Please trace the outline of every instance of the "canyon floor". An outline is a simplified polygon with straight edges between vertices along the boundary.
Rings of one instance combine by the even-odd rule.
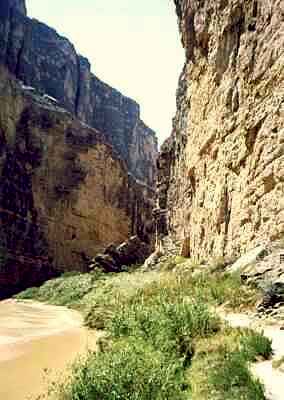
[[[66,306],[81,313],[85,325],[93,331],[96,338],[103,333],[97,342],[97,348],[76,362],[65,378],[51,387],[41,399],[72,400],[78,399],[87,400],[98,398],[105,400],[130,399],[149,399],[234,400],[278,400],[283,376],[283,334],[279,324],[267,327],[265,319],[259,319],[255,311],[255,306],[261,297],[260,291],[254,286],[244,284],[237,274],[229,274],[219,265],[208,266],[201,271],[194,261],[180,257],[171,257],[154,270],[137,269],[117,274],[105,274],[99,271],[85,274],[68,274],[47,282],[39,288],[31,288],[17,296],[19,301],[39,301],[61,307]],[[55,346],[51,345],[46,351],[53,355]],[[76,312],[75,323],[82,323]],[[269,392],[272,382],[274,393]],[[82,350],[82,344],[75,352]],[[56,348],[61,349],[60,341]],[[38,370],[43,365],[39,363]]]

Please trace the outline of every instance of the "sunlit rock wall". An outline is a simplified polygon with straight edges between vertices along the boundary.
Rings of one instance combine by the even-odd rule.
[[[168,210],[168,230],[172,236],[187,243],[188,253],[197,258],[225,255],[236,255],[260,243],[284,237],[284,23],[284,3],[280,0],[261,1],[225,0],[208,1],[184,0],[175,0],[181,35],[186,57],[186,62],[180,79],[177,97],[177,111],[171,137],[162,148],[158,164],[160,208]]]

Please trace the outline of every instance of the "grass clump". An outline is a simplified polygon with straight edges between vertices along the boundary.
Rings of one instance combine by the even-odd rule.
[[[72,379],[68,384],[63,386],[58,390],[60,399],[69,400],[91,400],[95,399],[106,400],[118,400],[122,399],[133,400],[163,400],[167,399],[176,400],[186,399],[185,393],[186,385],[182,363],[178,360],[172,359],[170,362],[161,351],[155,349],[148,343],[140,339],[134,338],[129,338],[117,341],[112,347],[110,351],[102,352],[97,355],[90,353],[88,357],[74,365]]]
[[[245,356],[248,361],[253,362],[260,358],[267,359],[272,355],[272,341],[268,338],[263,335],[263,333],[259,333],[248,329],[249,330],[245,330],[245,334],[241,337],[240,342],[241,351]]]
[[[254,379],[248,367],[246,358],[242,352],[224,352],[226,351],[220,353],[211,360],[212,363],[210,371],[208,375],[208,385],[211,390],[216,393],[216,399],[239,400],[237,399],[256,400],[265,400],[263,387],[257,379]],[[223,397],[225,393],[226,397]]]
[[[145,305],[143,299],[130,305],[121,307],[120,311],[111,319],[108,325],[108,330],[113,338],[126,337],[139,337],[148,342],[156,349],[159,349],[170,356],[181,357],[188,363],[194,351],[194,339],[198,337],[204,337],[212,335],[220,329],[220,322],[217,316],[209,312],[208,308],[204,303],[198,302],[188,302],[181,298],[177,298],[174,302],[169,302],[166,297],[161,296],[153,299],[153,301]]]
[[[249,286],[243,284],[239,275],[226,273],[212,273],[209,275],[205,272],[200,273],[200,274],[192,276],[189,273],[188,277],[183,277],[181,283],[185,291],[193,296],[202,298],[204,302],[217,306],[222,305],[226,305],[228,309],[239,310],[250,308],[254,305],[259,297],[259,294],[257,290]]]
[[[252,376],[249,367],[250,362],[254,361],[260,358],[269,358],[272,352],[270,340],[264,337],[262,333],[257,333],[248,329],[238,329],[226,328],[214,337],[199,342],[197,346],[197,351],[192,361],[192,365],[189,371],[189,380],[191,384],[191,390],[192,400],[236,400],[240,399],[249,400],[265,400],[264,391],[262,384]]]
[[[187,299],[189,301],[196,299],[203,303],[214,306],[225,305],[228,309],[239,310],[249,308],[253,306],[258,298],[258,293],[256,289],[243,285],[239,276],[226,274],[212,274],[208,276],[205,272],[197,275],[196,276],[183,271],[182,263],[176,272],[150,272],[146,273],[136,272],[132,274],[125,273],[121,275],[105,280],[103,285],[86,295],[83,301],[86,305],[86,323],[88,327],[99,329],[105,328],[106,325],[111,318],[119,313],[122,305],[125,307],[131,306],[135,303],[137,299],[143,299],[143,307],[153,303],[153,299],[160,297],[169,302],[175,303],[177,298]]]

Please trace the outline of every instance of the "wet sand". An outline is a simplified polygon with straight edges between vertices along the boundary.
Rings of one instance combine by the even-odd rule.
[[[32,302],[17,302],[12,300],[0,302],[0,400],[19,400],[34,399],[40,394],[47,390],[50,380],[54,380],[59,374],[62,378],[62,370],[66,371],[68,366],[80,355],[86,353],[88,349],[95,350],[96,335],[82,327],[82,319],[79,313],[60,307],[50,306]]]

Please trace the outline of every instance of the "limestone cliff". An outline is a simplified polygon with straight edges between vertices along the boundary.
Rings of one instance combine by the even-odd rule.
[[[141,185],[129,174],[126,163],[120,159],[106,140],[105,135],[83,124],[70,113],[34,92],[26,93],[17,81],[11,78],[2,67],[0,73],[0,262],[0,299],[22,288],[39,283],[50,276],[57,270],[84,270],[89,260],[111,243],[118,244],[134,234],[147,241],[151,240],[151,218],[154,193],[147,185]]]
[[[284,236],[284,56],[284,3],[280,0],[263,1],[227,0],[175,0],[182,41],[186,55],[186,61],[180,80],[177,95],[177,112],[171,137],[163,146],[158,163],[159,171],[159,207],[167,214],[168,224],[167,229],[172,237],[184,242],[188,255],[199,258],[224,255],[236,255],[263,242],[271,241]]]
[[[75,115],[85,123],[104,133],[106,139],[126,162],[130,171],[135,177],[151,186],[154,186],[155,174],[155,165],[157,153],[157,140],[154,132],[141,121],[139,105],[134,101],[126,97],[100,80],[91,73],[90,65],[87,59],[77,54],[73,45],[65,38],[59,35],[55,30],[36,20],[26,17],[25,0],[6,0],[0,4],[0,61],[8,67],[10,72],[25,84],[36,88],[39,92],[47,94],[57,99],[61,105]]]

